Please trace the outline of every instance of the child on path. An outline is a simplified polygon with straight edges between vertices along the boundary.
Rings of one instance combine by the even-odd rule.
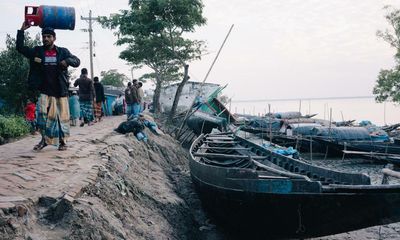
[[[36,130],[36,104],[34,103],[30,100],[28,100],[25,109],[25,118],[28,124],[30,125],[31,129],[31,134],[35,134]]]

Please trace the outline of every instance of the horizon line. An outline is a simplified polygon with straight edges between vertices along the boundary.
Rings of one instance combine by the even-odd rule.
[[[346,96],[342,97],[323,97],[299,98],[292,98],[272,99],[263,99],[243,100],[233,100],[232,98],[232,103],[249,102],[264,102],[283,101],[298,101],[322,100],[331,100],[350,99],[366,99],[375,98],[375,96]]]

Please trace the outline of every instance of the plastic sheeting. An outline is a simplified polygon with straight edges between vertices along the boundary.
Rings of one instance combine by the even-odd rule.
[[[292,147],[288,147],[287,149],[275,149],[273,152],[283,155],[287,156],[291,156],[292,154],[292,156],[298,153],[297,150]]]
[[[283,121],[287,124],[294,124],[301,123],[299,124],[306,123],[316,123],[320,125],[329,126],[329,121],[321,119],[306,118],[302,118],[296,119],[297,118],[293,119],[286,119]]]
[[[380,142],[385,142],[390,140],[389,135],[383,130],[379,127],[374,125],[367,125],[363,128],[366,128],[370,135],[373,140],[373,141]]]
[[[296,135],[300,135],[307,136],[314,135],[315,133],[313,129],[315,128],[322,127],[320,124],[314,123],[301,123],[299,124],[290,124],[290,126],[293,130],[293,134]]]
[[[280,112],[276,113],[273,113],[272,116],[279,119],[286,119],[301,118],[302,116],[300,112]]]
[[[330,130],[329,127],[316,127],[312,129],[313,134],[311,135],[326,137],[330,137],[331,139],[342,140],[371,140],[371,137],[367,129],[363,127],[332,127]]]
[[[281,147],[277,145],[272,145],[269,143],[263,143],[262,146],[263,147],[266,149],[270,150],[270,151],[281,155],[288,156],[295,158],[298,158],[299,156],[299,152],[295,149],[293,147],[289,147],[287,148]]]
[[[372,125],[371,121],[367,120],[363,120],[358,124],[361,126],[365,126]]]
[[[253,118],[247,125],[256,128],[262,128],[269,129],[271,124],[271,127],[274,132],[275,131],[279,131],[279,130],[281,126],[281,120],[277,119],[265,118]]]

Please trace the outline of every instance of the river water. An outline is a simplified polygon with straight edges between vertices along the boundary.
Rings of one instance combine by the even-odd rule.
[[[366,97],[364,98],[352,98],[330,99],[304,100],[286,100],[254,101],[238,102],[232,101],[232,103],[228,105],[233,113],[257,115],[262,115],[269,112],[269,103],[270,105],[270,111],[273,112],[299,111],[303,114],[318,114],[315,118],[330,120],[330,113],[332,110],[332,121],[353,120],[357,122],[364,120],[368,120],[377,125],[400,123],[400,106],[391,102],[381,103],[376,103],[374,99],[370,97]]]

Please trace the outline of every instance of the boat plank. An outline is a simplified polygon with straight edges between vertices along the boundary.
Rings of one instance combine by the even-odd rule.
[[[224,150],[250,150],[249,148],[239,147],[214,147],[206,146],[202,146],[198,148],[201,149],[209,149]]]
[[[200,157],[213,157],[228,158],[245,159],[266,159],[266,157],[254,156],[236,155],[227,154],[209,153],[193,153],[193,156]]]

